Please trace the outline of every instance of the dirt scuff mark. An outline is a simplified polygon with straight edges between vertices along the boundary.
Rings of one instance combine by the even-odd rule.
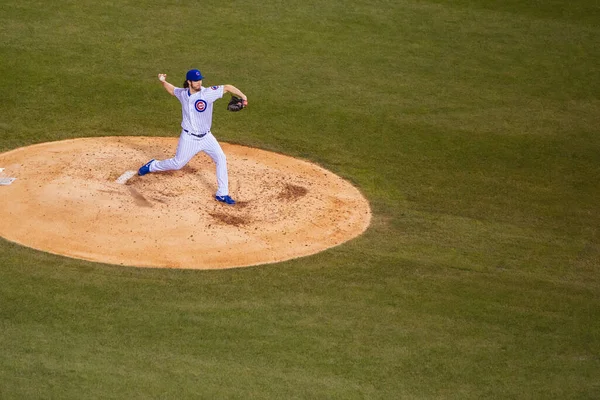
[[[307,195],[308,189],[301,186],[290,184],[286,184],[283,189],[279,194],[277,198],[281,200],[295,201]]]
[[[209,215],[219,222],[237,227],[244,226],[242,225],[247,225],[250,221],[246,218],[241,217],[232,215],[227,215],[229,214],[214,212],[216,213],[209,213]]]

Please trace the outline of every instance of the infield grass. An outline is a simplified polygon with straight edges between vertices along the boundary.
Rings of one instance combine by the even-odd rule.
[[[56,257],[0,240],[0,399],[298,398],[591,399],[600,397],[600,49],[600,5],[591,1],[403,1],[308,1],[264,2],[96,1],[0,1],[0,152],[35,143],[79,137],[119,135],[177,136],[180,108],[160,87],[155,75],[167,72],[170,81],[180,85],[187,68],[198,67],[206,77],[206,84],[235,84],[248,95],[251,107],[235,116],[216,106],[213,131],[219,140],[253,146],[311,160],[354,183],[370,201],[374,213],[371,228],[359,238],[326,252],[280,264],[223,271],[189,271],[122,268]]]

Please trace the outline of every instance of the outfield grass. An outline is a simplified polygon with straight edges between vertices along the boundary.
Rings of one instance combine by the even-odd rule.
[[[280,264],[223,271],[188,271],[123,268],[58,257],[0,241],[0,399],[297,398],[436,398],[459,399],[504,398],[600,398],[600,49],[600,6],[590,1],[379,0],[258,2],[102,1],[0,1],[0,152],[30,144],[79,137],[116,135],[177,136],[180,107],[161,88],[155,77],[161,71],[178,85],[188,68],[199,67],[207,84],[235,84],[249,96],[250,108],[233,116],[217,106],[213,131],[219,140],[258,147],[312,160],[354,183],[370,201],[374,214],[371,228],[361,237],[326,252]]]

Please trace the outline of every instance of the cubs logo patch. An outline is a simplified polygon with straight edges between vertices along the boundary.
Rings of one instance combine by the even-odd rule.
[[[204,100],[197,100],[195,103],[195,107],[196,111],[200,112],[204,112],[206,110],[207,104]]]
[[[218,88],[218,86],[211,86],[212,91],[213,90],[217,90]]]

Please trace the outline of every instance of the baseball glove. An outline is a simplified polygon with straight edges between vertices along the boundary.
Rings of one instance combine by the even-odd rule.
[[[227,109],[230,111],[234,112],[241,111],[244,107],[244,102],[242,99],[232,95],[231,99],[228,104]]]

